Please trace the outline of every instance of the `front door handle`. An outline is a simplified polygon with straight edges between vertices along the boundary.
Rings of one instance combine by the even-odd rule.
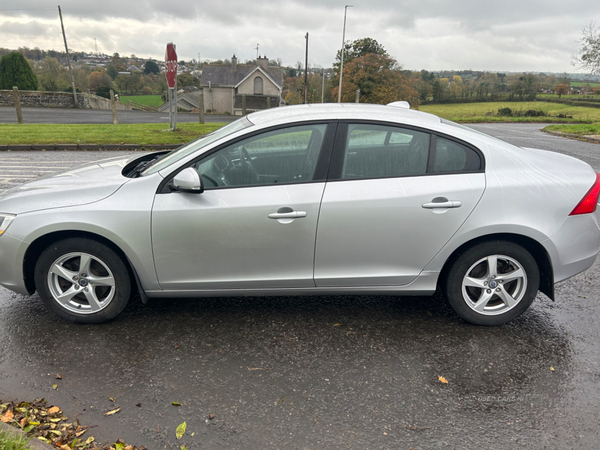
[[[422,208],[428,209],[457,208],[462,206],[462,202],[457,200],[451,201],[444,197],[437,197],[430,202],[422,204]]]
[[[272,213],[267,216],[271,219],[288,219],[303,218],[307,216],[307,213],[304,211],[292,211],[288,212],[282,212]]]

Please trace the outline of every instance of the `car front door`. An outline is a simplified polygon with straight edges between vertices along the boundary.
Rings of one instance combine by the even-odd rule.
[[[153,251],[158,279],[163,290],[199,293],[204,290],[267,289],[303,287],[314,287],[313,272],[315,239],[320,201],[324,190],[326,173],[336,124],[315,123],[265,131],[224,146],[196,161],[192,165],[201,175],[206,189],[200,194],[163,191],[156,195],[152,215],[152,229]]]
[[[319,219],[315,259],[315,282],[317,287],[342,286],[401,286],[413,281],[464,222],[482,196],[485,186],[485,175],[483,171],[483,158],[478,151],[454,140],[414,129],[379,124],[352,123],[339,125],[335,151],[332,161],[332,176],[325,189]]]

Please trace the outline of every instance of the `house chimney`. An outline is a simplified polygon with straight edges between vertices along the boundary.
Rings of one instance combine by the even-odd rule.
[[[259,56],[257,59],[257,66],[260,67],[266,71],[268,70],[269,65],[269,61],[266,55],[262,57]]]
[[[234,69],[234,71],[237,67],[237,58],[234,53],[233,56],[231,60],[232,65],[232,69]]]

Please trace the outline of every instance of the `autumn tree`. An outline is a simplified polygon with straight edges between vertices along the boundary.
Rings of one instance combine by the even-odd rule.
[[[560,99],[562,95],[565,95],[569,93],[570,87],[568,84],[564,83],[559,83],[561,84],[557,84],[554,89],[557,96],[558,95]]]
[[[342,85],[342,102],[353,102],[355,98],[355,91],[359,88],[361,93],[360,102],[367,103],[385,104],[395,101],[404,100],[414,105],[419,105],[419,94],[415,87],[415,81],[403,73],[395,60],[384,54],[371,53],[364,56],[355,58],[344,67],[344,75]],[[337,98],[337,85],[332,92],[332,96]]]
[[[106,72],[102,71],[95,71],[89,74],[88,81],[88,85],[90,89],[95,91],[102,87],[111,89],[112,85],[112,79]]]
[[[38,86],[38,81],[35,74],[23,55],[18,52],[12,52],[5,55],[0,59],[0,89],[11,89],[15,86],[22,90],[37,90]]]
[[[195,77],[186,72],[182,73],[177,76],[177,80],[178,88],[181,88],[189,86],[193,86],[200,87],[200,80],[196,77]]]
[[[66,68],[54,57],[47,56],[41,63],[39,69],[38,78],[45,91],[63,91],[69,88],[71,84],[69,74]]]
[[[580,41],[581,45],[578,55],[574,56],[572,62],[573,65],[585,70],[592,74],[600,75],[600,31],[592,21],[589,26],[584,27]]]

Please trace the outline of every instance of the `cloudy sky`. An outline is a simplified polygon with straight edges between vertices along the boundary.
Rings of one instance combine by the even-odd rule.
[[[304,60],[305,34],[309,32],[309,66],[330,67],[341,44],[345,3],[333,0],[174,0],[54,0],[0,0],[0,47],[16,48],[25,46],[64,50],[56,4],[60,1],[70,49],[94,52],[96,39],[98,51],[163,59],[166,42],[175,42],[179,59],[224,59],[236,54],[240,60],[253,59],[259,43],[259,53],[272,59],[280,58],[286,66]],[[595,20],[600,22],[600,2],[577,0],[566,1],[550,0],[351,0],[353,7],[347,10],[346,41],[370,36],[378,41],[407,69],[420,70],[465,69],[499,71],[523,71],[578,72],[571,64],[572,55],[578,52],[582,28]]]

